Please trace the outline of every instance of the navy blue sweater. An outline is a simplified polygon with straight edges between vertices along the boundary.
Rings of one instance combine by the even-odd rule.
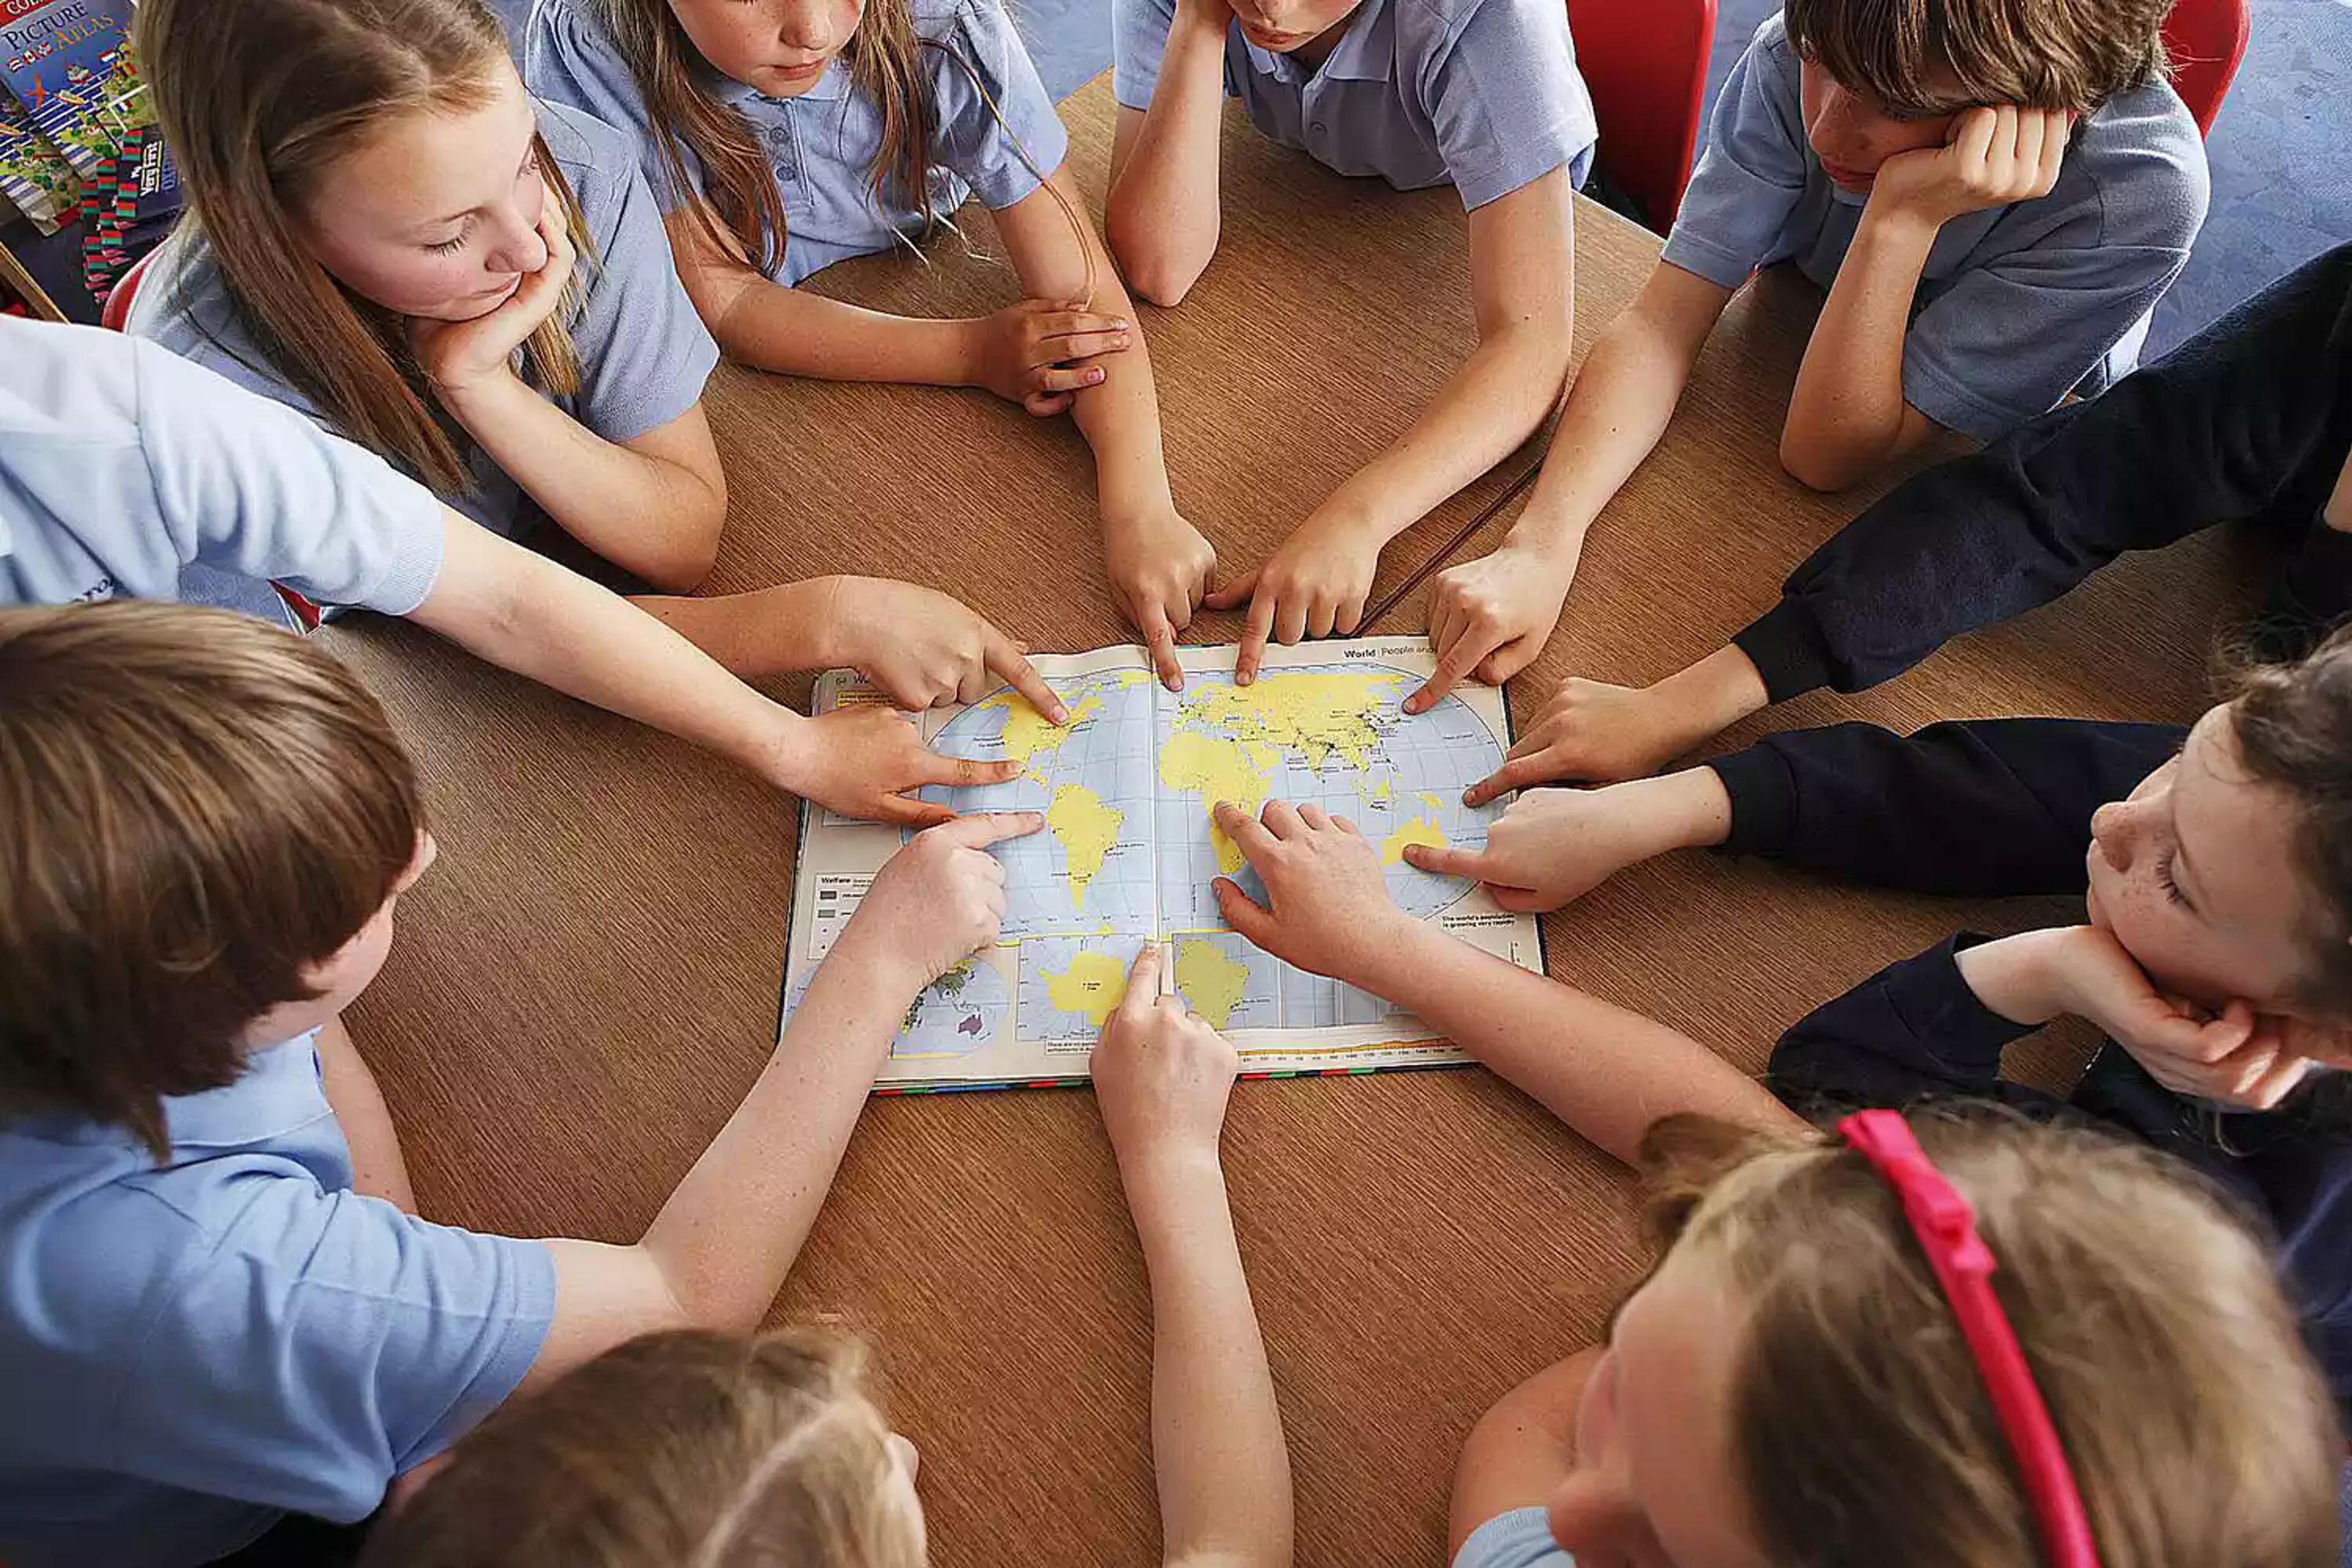
[[[1793,572],[1778,605],[1736,637],[1776,702],[1822,685],[1856,691],[1912,668],[1957,634],[2006,619],[2057,597],[2124,552],[2157,548],[2219,522],[2245,519],[2278,539],[2289,554],[2255,633],[2263,652],[2288,658],[2352,608],[2352,537],[2315,524],[2352,444],[2352,245],[2319,256],[2151,365],[2089,401],[2059,407],[1970,456],[1923,471],[1861,514]]]
[[[2287,1273],[2339,1406],[2352,1406],[2352,1123],[2328,1106],[2341,1082],[2307,1091],[2273,1113],[2219,1113],[2161,1088],[2117,1045],[2106,1043],[2066,1100],[2000,1078],[2002,1048],[2031,1031],[1987,1009],[1962,979],[1956,954],[1984,937],[1964,932],[1886,969],[1801,1020],[1778,1042],[1769,1068],[1773,1089],[1803,1110],[1866,1104],[1898,1105],[1932,1095],[1995,1099],[2036,1116],[2087,1116],[2183,1158],[2257,1205],[2277,1232]],[[2187,731],[2177,726],[2022,719],[1939,724],[1907,737],[1854,723],[1781,734],[1712,763],[1731,796],[1733,826],[1725,848],[1878,886],[1971,896],[2084,891],[2092,812],[2128,792],[2179,749]]]

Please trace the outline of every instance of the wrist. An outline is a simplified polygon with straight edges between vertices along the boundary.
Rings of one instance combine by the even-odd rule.
[[[1866,202],[1856,229],[1855,245],[1885,247],[1901,252],[1917,251],[1923,267],[1926,255],[1944,223],[1956,214],[1898,200],[1882,202],[1874,198]]]
[[[1532,512],[1524,513],[1505,536],[1495,553],[1507,553],[1531,569],[1550,575],[1571,575],[1580,559],[1582,542],[1587,530],[1564,520],[1538,519]]]
[[[802,642],[808,651],[810,666],[816,668],[837,668],[856,664],[853,627],[854,620],[845,605],[852,578],[835,574],[782,585],[773,612],[780,617],[790,616],[802,627]]]
[[[1982,1005],[2014,1024],[2037,1027],[2063,1013],[2079,1012],[2081,1004],[2073,993],[2066,956],[2078,927],[2025,932],[1962,949],[1956,957],[1962,978]]]
[[[1716,770],[1703,765],[1669,774],[1606,786],[1602,795],[1614,791],[1643,792],[1636,804],[1636,819],[1650,824],[1651,847],[1643,858],[1681,849],[1714,847],[1727,840],[1733,821],[1729,793]]]
[[[1433,946],[1441,947],[1454,941],[1432,921],[1415,919],[1383,898],[1380,909],[1368,911],[1357,927],[1361,939],[1332,978],[1391,1002],[1397,1002],[1394,982],[1399,974],[1422,973],[1426,967],[1425,956]]]
[[[1660,681],[1649,690],[1671,708],[1706,724],[1706,733],[1717,732],[1769,705],[1770,696],[1761,674],[1749,656],[1735,642]]]
[[[498,403],[518,392],[530,393],[515,372],[511,357],[485,371],[456,380],[427,379],[436,399],[469,434],[478,434],[476,421],[486,416],[494,417]]]
[[[944,366],[948,374],[941,378],[943,384],[987,390],[987,342],[991,320],[986,317],[949,319],[939,323],[944,347]]]
[[[1141,1210],[1154,1204],[1223,1184],[1218,1134],[1213,1132],[1205,1139],[1163,1127],[1155,1127],[1115,1142],[1114,1152],[1132,1209]]]

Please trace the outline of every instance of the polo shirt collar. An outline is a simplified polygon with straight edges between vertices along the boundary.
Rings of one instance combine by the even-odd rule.
[[[1243,38],[1253,65],[1262,73],[1293,84],[1316,79],[1383,82],[1391,80],[1394,57],[1394,19],[1391,0],[1366,0],[1348,17],[1346,29],[1319,70],[1309,74],[1292,55],[1270,52]]]

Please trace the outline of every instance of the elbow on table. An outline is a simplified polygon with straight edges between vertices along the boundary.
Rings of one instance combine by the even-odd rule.
[[[1106,237],[1113,258],[1130,292],[1139,300],[1163,308],[1180,305],[1214,255],[1214,237],[1195,261],[1173,255],[1165,230],[1135,215],[1130,205],[1113,203],[1106,218]]]
[[[635,568],[638,575],[653,589],[668,594],[687,594],[700,586],[715,567],[724,525],[726,504],[723,488],[713,494],[708,492],[673,520],[660,548]]]
[[[1822,495],[1842,491],[1865,477],[1873,465],[1859,454],[1833,449],[1792,425],[1785,427],[1780,445],[1780,461],[1785,472],[1807,488]]]

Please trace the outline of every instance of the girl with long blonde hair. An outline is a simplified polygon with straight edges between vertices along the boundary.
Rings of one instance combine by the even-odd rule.
[[[730,358],[761,368],[815,377],[985,387],[1042,416],[1069,412],[1094,448],[1106,563],[1115,595],[1151,647],[1163,680],[1180,686],[1173,643],[1206,592],[1216,553],[1176,508],[1166,474],[1149,351],[1064,161],[1067,135],[998,0],[536,0],[524,37],[525,75],[534,91],[626,129],[666,224],[688,294]],[[969,196],[990,207],[1026,299],[986,317],[906,318],[858,308],[797,286],[835,260],[913,245],[944,226]]]
[[[719,353],[686,297],[627,139],[584,112],[535,100],[520,83],[497,21],[481,0],[149,0],[139,11],[140,45],[190,210],[133,305],[131,330],[295,409],[392,461],[491,531],[515,536],[545,518],[622,572],[673,595],[698,584],[713,564],[726,509],[726,486],[699,399]],[[943,594],[877,578],[826,577],[721,598],[645,597],[637,602],[740,676],[845,663],[864,669],[902,706],[975,697],[1010,679],[1049,714],[1059,707],[1003,634]],[[950,765],[880,727],[880,715],[854,725],[822,720],[803,774],[866,780],[856,813],[916,822],[944,815],[896,793],[947,779]],[[191,596],[268,614],[275,598],[261,580],[211,573]]]

